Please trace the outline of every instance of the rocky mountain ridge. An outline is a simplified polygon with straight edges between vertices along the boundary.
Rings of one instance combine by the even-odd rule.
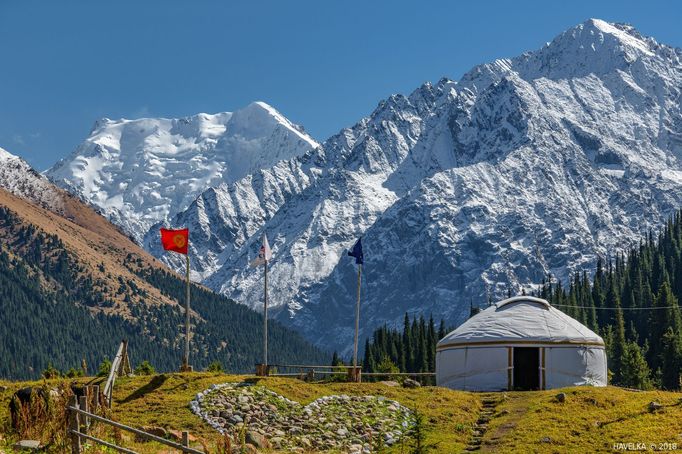
[[[682,203],[682,114],[680,110],[682,79],[682,51],[641,35],[632,26],[591,19],[561,34],[539,50],[477,66],[457,81],[443,79],[435,84],[426,83],[408,96],[394,95],[379,104],[369,116],[305,152],[204,191],[168,223],[191,227],[194,276],[211,288],[257,309],[262,305],[262,271],[247,268],[248,260],[254,256],[266,231],[275,256],[270,271],[270,301],[279,319],[300,330],[316,343],[348,352],[352,339],[355,268],[344,252],[362,235],[366,259],[363,278],[362,330],[367,333],[380,324],[399,324],[405,312],[433,314],[455,324],[465,319],[471,299],[479,304],[537,284],[549,274],[563,280],[576,270],[591,269],[599,256],[606,257],[637,242],[650,229],[656,228]],[[157,257],[154,226],[142,242]]]

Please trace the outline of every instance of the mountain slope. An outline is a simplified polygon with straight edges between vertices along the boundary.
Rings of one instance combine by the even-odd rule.
[[[179,119],[148,118],[135,120],[116,120],[102,119],[95,124],[88,138],[68,157],[62,160],[46,172],[51,179],[100,209],[105,216],[139,241],[151,225],[167,219],[188,206],[203,190],[224,182],[233,182],[260,169],[301,154],[318,145],[298,126],[293,124],[273,108],[262,102],[255,102],[233,113],[201,114]]]
[[[149,360],[160,370],[174,370],[178,364],[183,344],[182,329],[184,316],[178,301],[184,304],[185,286],[182,279],[169,271],[93,210],[32,172],[21,189],[28,195],[36,194],[45,189],[59,197],[59,213],[48,210],[0,189],[0,312],[0,355],[8,360],[0,363],[0,376],[11,378],[35,377],[51,362],[58,368],[78,367],[83,357],[91,366],[112,355],[121,338],[128,338],[134,361]],[[238,304],[194,284],[192,291],[192,362],[199,370],[216,359],[231,369],[243,371],[251,369],[261,356],[262,316]],[[273,323],[270,337],[271,356],[280,361],[320,361],[327,357],[295,333]],[[9,182],[2,180],[1,186],[8,186]]]
[[[682,78],[681,52],[640,35],[632,27],[593,19],[570,29],[539,50],[474,68],[458,82],[444,79],[435,85],[425,84],[407,97],[396,95],[382,102],[370,116],[324,142],[320,148],[229,184],[207,190],[172,222],[191,226],[196,264],[206,285],[253,307],[258,307],[262,286],[260,271],[245,267],[257,249],[261,233],[267,232],[276,257],[271,267],[272,304],[280,309],[279,318],[301,330],[320,345],[331,342],[335,348],[347,348],[352,341],[355,268],[344,252],[362,234],[366,250],[362,313],[364,330],[386,323],[397,324],[405,312],[434,313],[455,324],[466,317],[469,299],[484,300],[539,283],[549,273],[563,279],[574,270],[594,267],[597,257],[609,255],[638,241],[643,233],[657,226],[682,203],[682,116],[680,109]]]

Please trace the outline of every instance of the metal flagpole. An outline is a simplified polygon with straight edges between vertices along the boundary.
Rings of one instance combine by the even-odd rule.
[[[264,319],[264,333],[263,346],[264,352],[263,363],[267,369],[268,359],[268,321],[267,308],[268,296],[267,291],[268,279],[267,281],[268,273],[268,262],[266,258],[264,265],[264,311],[263,315]]]
[[[189,353],[190,331],[190,264],[189,251],[186,257],[186,277],[187,283],[186,296],[185,319],[185,329],[186,333],[185,340],[185,348],[183,362],[183,371],[189,371]]]
[[[353,365],[353,373],[355,377],[357,365],[358,339],[359,335],[359,328],[360,306],[361,284],[361,276],[362,264],[358,264],[358,272],[357,295],[356,313],[355,322],[355,335],[354,342]]]

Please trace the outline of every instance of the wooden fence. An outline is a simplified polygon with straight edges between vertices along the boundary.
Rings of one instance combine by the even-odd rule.
[[[70,400],[67,408],[69,425],[68,431],[71,438],[71,450],[72,454],[81,454],[82,450],[82,440],[87,440],[126,454],[136,454],[135,451],[116,445],[88,434],[90,428],[94,421],[108,425],[126,431],[133,433],[139,437],[148,440],[152,440],[185,453],[198,454],[204,454],[203,452],[189,447],[189,434],[185,431],[182,432],[182,443],[176,443],[166,439],[97,415],[88,411],[88,399],[84,396],[79,399],[74,395]]]
[[[346,374],[348,382],[361,382],[363,376],[368,377],[408,377],[417,379],[424,377],[435,377],[436,373],[432,372],[405,373],[405,372],[392,373],[374,372],[369,373],[360,371],[362,370],[358,367],[353,374],[353,366],[335,366],[313,365],[272,364],[271,364],[266,365],[256,364],[256,376],[295,377],[310,381],[314,380],[316,376],[324,376],[336,374]],[[298,372],[279,372],[279,369],[298,369]],[[272,369],[278,370],[274,373]]]

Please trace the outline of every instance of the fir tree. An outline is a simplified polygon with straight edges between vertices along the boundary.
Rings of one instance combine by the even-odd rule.
[[[623,312],[620,307],[620,303],[617,296],[615,302],[617,306],[615,321],[615,327],[613,335],[613,345],[611,349],[612,358],[611,356],[610,361],[614,375],[614,380],[617,384],[622,382],[623,364],[622,364],[626,346],[625,330],[624,323]]]
[[[438,334],[438,341],[442,340],[446,335],[447,334],[444,320],[442,318],[439,325]]]
[[[674,331],[671,325],[663,335],[661,354],[662,352],[661,373],[661,384],[664,389],[679,389],[682,370],[682,338],[679,331]]]
[[[622,386],[633,388],[646,390],[652,388],[651,377],[650,379],[651,372],[639,346],[634,342],[628,342],[623,353],[621,368],[622,366],[620,380]]]

